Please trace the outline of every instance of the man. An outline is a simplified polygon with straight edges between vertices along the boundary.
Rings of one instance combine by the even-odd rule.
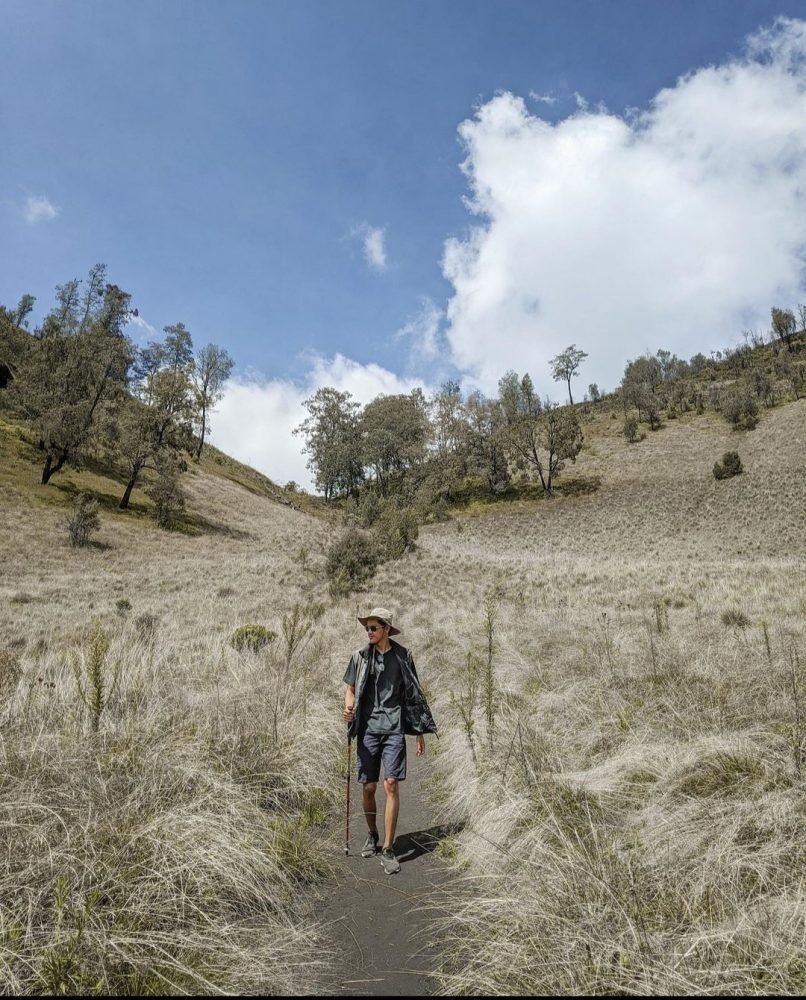
[[[437,733],[436,726],[419,683],[411,652],[390,638],[400,632],[392,623],[392,613],[379,607],[357,620],[366,628],[368,644],[353,654],[344,677],[345,689],[344,719],[349,723],[348,736],[357,738],[358,782],[363,785],[363,807],[368,827],[368,836],[361,853],[366,859],[378,854],[379,836],[376,813],[376,792],[382,763],[386,798],[383,845],[381,852],[381,864],[388,875],[401,871],[393,849],[400,804],[399,783],[406,778],[406,735],[416,735],[416,753],[419,758],[425,751],[424,732]]]

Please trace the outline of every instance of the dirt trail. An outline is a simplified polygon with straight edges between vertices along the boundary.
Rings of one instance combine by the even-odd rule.
[[[428,938],[427,928],[432,916],[426,908],[436,902],[438,888],[456,876],[434,853],[439,841],[451,831],[436,825],[426,791],[429,758],[415,759],[413,740],[408,740],[408,777],[403,784],[395,850],[401,864],[401,873],[390,876],[383,872],[379,857],[364,859],[359,855],[367,833],[361,805],[361,792],[353,772],[350,856],[344,856],[344,818],[327,833],[334,852],[336,875],[322,886],[315,916],[328,925],[336,956],[321,981],[321,994],[396,996],[428,995],[437,984],[432,974],[437,958],[435,946]],[[379,782],[378,802],[380,830],[382,826],[384,796]]]

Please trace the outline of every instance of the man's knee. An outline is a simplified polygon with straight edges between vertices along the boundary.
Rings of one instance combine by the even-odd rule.
[[[377,782],[366,782],[363,787],[363,794],[368,797],[375,796],[377,788]]]
[[[397,778],[384,778],[384,790],[387,795],[397,795],[399,790],[399,783]]]

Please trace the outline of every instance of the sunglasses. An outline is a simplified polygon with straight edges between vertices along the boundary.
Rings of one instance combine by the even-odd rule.
[[[366,631],[373,634],[380,629],[388,627],[384,625],[367,625],[365,627]]]

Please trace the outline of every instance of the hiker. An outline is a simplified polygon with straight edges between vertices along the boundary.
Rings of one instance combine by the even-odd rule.
[[[365,617],[357,618],[367,631],[367,645],[353,654],[344,677],[345,689],[344,719],[349,723],[348,738],[356,737],[358,765],[358,782],[363,785],[363,807],[368,827],[368,836],[361,853],[366,859],[378,854],[379,838],[376,813],[376,792],[382,763],[386,798],[381,864],[388,875],[400,872],[400,865],[394,852],[394,841],[400,803],[399,783],[406,779],[406,735],[416,735],[416,756],[425,754],[424,734],[438,732],[420,685],[411,652],[390,638],[400,633],[392,623],[392,613],[384,608],[376,607]]]

